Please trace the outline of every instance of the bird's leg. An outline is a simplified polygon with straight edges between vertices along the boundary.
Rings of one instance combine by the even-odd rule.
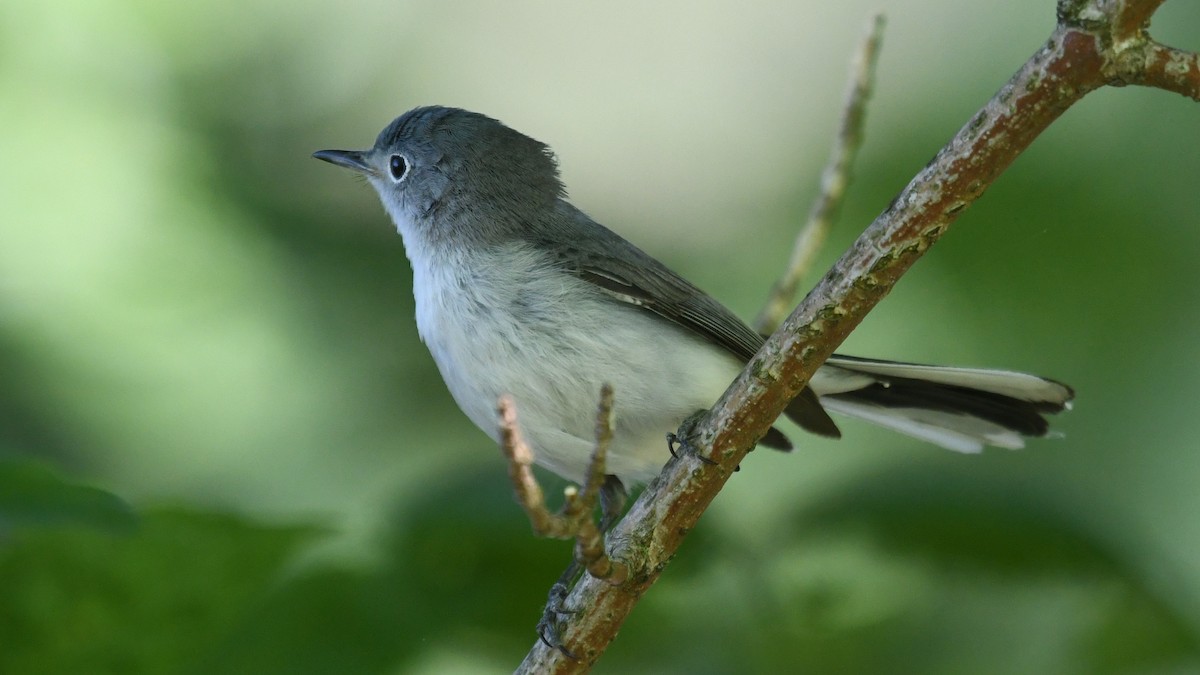
[[[536,630],[540,640],[547,646],[560,651],[569,658],[577,660],[576,656],[563,645],[562,636],[565,620],[561,615],[569,615],[574,612],[565,608],[564,603],[566,598],[583,568],[580,562],[572,558],[565,571],[551,587],[548,596],[542,615],[536,626]]]
[[[605,478],[604,482],[601,486],[600,491],[601,518],[599,526],[601,534],[607,533],[622,515],[628,496],[627,490],[617,476],[609,474]]]
[[[715,465],[717,462],[700,454],[692,443],[695,427],[707,412],[707,410],[698,410],[683,421],[677,431],[667,433],[668,450],[674,458],[678,458],[682,455],[690,455],[707,464]]]

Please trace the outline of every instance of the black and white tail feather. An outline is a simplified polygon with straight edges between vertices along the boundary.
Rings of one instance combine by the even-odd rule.
[[[858,418],[954,451],[969,453],[979,453],[985,445],[1011,449],[1023,448],[1025,437],[1044,437],[1050,433],[1045,415],[1069,409],[1074,393],[1071,388],[1059,382],[1033,375],[1010,371],[922,365],[835,355],[829,358],[810,383],[822,406],[830,411]]]

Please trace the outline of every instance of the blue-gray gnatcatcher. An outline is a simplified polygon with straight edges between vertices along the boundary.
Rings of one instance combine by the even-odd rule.
[[[482,431],[498,438],[497,399],[510,393],[518,405],[522,430],[542,466],[574,482],[583,480],[593,446],[595,402],[604,381],[615,389],[614,435],[606,467],[625,485],[644,483],[659,472],[669,453],[664,437],[695,411],[711,407],[763,342],[763,338],[711,297],[569,203],[550,148],[481,114],[444,107],[421,107],[404,114],[383,130],[369,151],[322,150],[313,156],[363,174],[376,190],[399,231],[413,269],[417,326],[458,406]],[[1066,409],[1074,393],[1059,381],[1008,371],[918,365],[834,355],[785,413],[803,428],[828,437],[841,435],[825,410],[852,416],[961,452],[978,452],[985,445],[1019,449],[1025,436],[1044,436],[1049,428],[1042,415]],[[767,445],[788,447],[786,438],[774,428],[762,441]]]

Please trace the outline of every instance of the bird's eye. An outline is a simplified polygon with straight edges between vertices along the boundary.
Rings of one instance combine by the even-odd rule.
[[[402,155],[396,154],[390,157],[389,164],[390,173],[394,182],[399,183],[405,178],[409,168],[408,162]]]

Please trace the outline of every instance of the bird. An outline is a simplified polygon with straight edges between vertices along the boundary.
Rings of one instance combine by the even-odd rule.
[[[764,342],[764,338],[713,297],[593,218],[569,202],[554,153],[543,143],[485,115],[453,107],[426,106],[412,109],[390,123],[367,150],[320,150],[312,156],[361,174],[377,192],[400,235],[412,269],[417,328],[458,407],[478,428],[499,442],[498,397],[509,394],[519,409],[521,428],[537,464],[575,483],[584,481],[593,447],[596,403],[602,384],[611,382],[614,392],[614,423],[606,470],[619,489],[643,484],[657,475],[670,456],[663,437],[696,412],[711,407]],[[1046,416],[1068,409],[1075,394],[1071,387],[1052,379],[1015,371],[917,364],[834,354],[823,364],[784,413],[804,430],[824,437],[841,437],[832,414],[860,419],[953,451],[976,454],[986,446],[1015,449],[1050,432]],[[784,449],[792,447],[786,435],[773,426],[759,444]]]

